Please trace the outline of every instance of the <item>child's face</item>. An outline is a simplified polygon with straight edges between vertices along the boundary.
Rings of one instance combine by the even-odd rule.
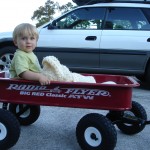
[[[32,52],[35,48],[37,44],[37,40],[35,36],[27,35],[26,36],[18,37],[17,38],[16,42],[15,40],[14,42],[17,47],[21,50],[25,51],[26,52]]]

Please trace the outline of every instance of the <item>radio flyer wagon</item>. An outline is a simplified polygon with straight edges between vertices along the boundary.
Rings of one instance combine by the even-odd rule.
[[[4,108],[0,110],[0,127],[1,131],[0,136],[0,148],[9,148],[15,145],[20,135],[20,126],[17,124],[24,125],[29,125],[35,122],[38,118],[40,114],[40,106],[46,106],[69,107],[74,108],[97,109],[108,110],[106,116],[96,113],[91,113],[86,115],[81,118],[77,125],[76,130],[76,134],[77,140],[80,146],[84,150],[112,150],[115,148],[117,141],[117,133],[114,125],[116,125],[120,130],[126,134],[135,134],[143,130],[145,126],[148,122],[147,119],[147,115],[145,109],[138,103],[132,100],[132,89],[140,85],[132,78],[125,76],[114,75],[92,74],[96,81],[96,83],[62,82],[53,82],[49,85],[41,85],[37,82],[24,80],[20,79],[21,80],[4,78],[4,74],[2,71],[0,74],[0,84],[1,88],[0,95],[0,102],[3,102],[2,108]]]

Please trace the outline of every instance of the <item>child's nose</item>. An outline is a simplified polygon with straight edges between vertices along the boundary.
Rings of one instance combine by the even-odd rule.
[[[32,42],[31,41],[28,37],[27,42],[28,43]]]

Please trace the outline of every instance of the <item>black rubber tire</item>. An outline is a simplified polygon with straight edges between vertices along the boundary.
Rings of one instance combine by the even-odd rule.
[[[122,117],[124,112],[122,111],[109,111],[106,115],[107,118],[114,124],[119,120],[121,120],[121,116]]]
[[[115,128],[109,119],[108,119],[104,116],[96,113],[86,114],[83,118],[82,117],[77,125],[76,130],[76,134],[77,140],[80,146],[83,150],[112,150],[115,148],[117,140],[117,133]]]
[[[7,46],[0,49],[0,58],[1,62],[0,66],[0,70],[3,70],[5,68],[10,68],[11,61],[13,57],[16,50],[16,47],[14,46]]]
[[[136,134],[140,132],[144,129],[145,125],[144,127],[141,123],[137,124],[139,123],[135,124],[119,123],[116,124],[119,129],[124,133],[129,135]],[[137,102],[133,101],[132,104],[132,106],[131,110],[125,111],[124,110],[124,115],[127,113],[133,113],[129,115],[133,115],[133,119],[135,116],[135,118],[139,118],[145,120],[147,120],[147,115],[145,110],[142,105],[141,105]]]
[[[144,75],[142,76],[143,75],[140,76],[136,76],[136,78],[142,82],[145,82],[146,80]]]
[[[145,79],[146,83],[150,84],[150,63],[149,63],[146,70]]]
[[[0,109],[0,148],[1,150],[5,150],[10,148],[16,144],[20,136],[20,125],[16,117],[10,112],[8,110]]]
[[[17,118],[20,123],[20,124],[25,126],[29,125],[33,123],[39,118],[40,112],[40,106],[36,105],[32,105],[20,104],[9,104],[9,109]]]

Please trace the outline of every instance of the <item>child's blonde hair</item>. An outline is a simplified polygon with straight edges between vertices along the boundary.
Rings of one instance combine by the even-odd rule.
[[[18,36],[19,37],[20,37],[28,35],[35,36],[35,37],[38,41],[39,36],[38,32],[35,26],[32,25],[28,23],[24,23],[17,25],[14,30],[13,33],[13,40],[16,41]]]

